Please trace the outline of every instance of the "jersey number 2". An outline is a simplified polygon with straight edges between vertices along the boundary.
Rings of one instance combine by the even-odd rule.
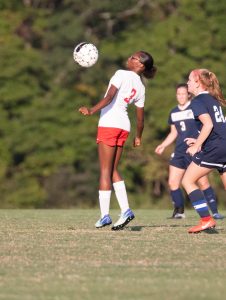
[[[219,123],[221,122],[225,123],[225,119],[221,108],[220,106],[219,111],[217,106],[213,106],[213,110],[214,108],[216,122]]]
[[[130,96],[125,98],[124,99],[125,102],[128,103],[133,99],[136,93],[136,89],[133,88],[131,91]]]

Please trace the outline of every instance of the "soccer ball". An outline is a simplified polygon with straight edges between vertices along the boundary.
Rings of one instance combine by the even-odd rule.
[[[95,45],[86,42],[82,42],[76,46],[73,52],[73,57],[76,63],[78,63],[80,66],[85,67],[87,68],[92,66],[97,62],[98,56],[98,51]]]

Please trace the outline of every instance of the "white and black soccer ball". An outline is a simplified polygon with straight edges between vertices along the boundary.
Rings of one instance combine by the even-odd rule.
[[[98,58],[98,50],[95,45],[91,44],[93,43],[82,42],[76,46],[73,52],[73,57],[76,63],[78,63],[80,66],[85,67],[87,68],[92,66],[97,62]]]

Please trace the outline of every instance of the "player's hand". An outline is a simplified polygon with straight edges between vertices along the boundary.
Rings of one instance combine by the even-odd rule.
[[[201,147],[194,144],[195,145],[190,146],[187,150],[186,153],[191,154],[189,155],[194,156],[196,153],[201,151]]]
[[[84,106],[84,107],[79,108],[79,112],[83,114],[84,115],[91,115],[91,113],[90,109]]]
[[[141,138],[135,137],[133,145],[135,146],[133,147],[137,147],[141,145]]]
[[[155,150],[155,153],[159,155],[160,155],[164,152],[165,148],[165,147],[160,144],[160,145],[157,146]]]
[[[191,146],[195,144],[196,140],[195,138],[188,138],[184,139],[184,140],[188,146]]]

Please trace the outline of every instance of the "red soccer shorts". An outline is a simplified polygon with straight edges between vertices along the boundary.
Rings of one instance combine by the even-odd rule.
[[[119,128],[103,127],[98,127],[97,136],[96,140],[97,144],[101,142],[102,142],[107,145],[112,146],[123,146],[128,137],[129,133],[128,131]]]

